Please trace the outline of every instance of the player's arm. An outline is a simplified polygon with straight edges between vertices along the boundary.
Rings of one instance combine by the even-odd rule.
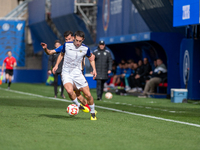
[[[17,63],[15,61],[13,67],[16,67],[17,65]]]
[[[57,69],[58,69],[58,65],[59,65],[64,56],[64,53],[61,52],[58,57],[55,65],[52,71],[53,71],[53,73],[54,75]]]
[[[86,54],[86,56],[87,56],[89,60],[93,70],[92,75],[93,73],[93,79],[95,79],[97,74],[95,64],[95,57],[91,52],[90,54],[90,50],[88,47],[88,50]]]
[[[50,50],[47,48],[47,44],[45,43],[41,43],[41,45],[47,55],[51,55],[57,53],[55,50]]]
[[[91,55],[92,56],[88,57],[89,61],[91,61],[95,60],[95,55],[91,53]]]

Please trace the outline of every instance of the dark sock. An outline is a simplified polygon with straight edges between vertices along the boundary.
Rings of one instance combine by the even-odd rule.
[[[7,82],[7,78],[5,82],[6,84]]]
[[[10,81],[8,84],[8,87],[10,87],[11,83]]]

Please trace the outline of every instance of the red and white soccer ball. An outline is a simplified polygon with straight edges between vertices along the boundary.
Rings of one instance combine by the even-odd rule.
[[[111,92],[107,92],[105,95],[106,99],[112,99],[113,96]]]
[[[69,115],[74,116],[78,114],[79,110],[78,106],[74,104],[70,104],[67,108],[67,110],[66,110]]]

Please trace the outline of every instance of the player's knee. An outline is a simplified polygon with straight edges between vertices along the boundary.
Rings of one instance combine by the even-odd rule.
[[[88,99],[91,99],[92,96],[91,93],[85,93],[85,97]]]
[[[67,93],[70,95],[73,95],[74,92],[73,89],[67,89]]]

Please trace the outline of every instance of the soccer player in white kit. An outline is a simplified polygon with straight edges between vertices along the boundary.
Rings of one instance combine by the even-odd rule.
[[[61,60],[64,58],[62,73],[62,78],[63,84],[71,100],[79,107],[80,105],[74,92],[73,88],[73,84],[84,93],[86,98],[88,102],[88,104],[91,109],[90,114],[91,112],[91,120],[97,120],[95,113],[95,106],[93,98],[90,92],[90,90],[87,82],[85,78],[82,73],[82,65],[81,63],[85,56],[89,58],[90,57],[92,56],[89,47],[88,47],[82,43],[84,39],[84,32],[80,31],[76,31],[74,35],[75,40],[73,41],[75,42],[66,42],[63,46],[62,52],[61,52],[53,69],[53,73],[54,72],[56,71]],[[95,61],[89,59],[93,70],[92,75],[93,73],[93,79],[95,79],[96,75],[97,75],[95,65]]]
[[[81,95],[80,90],[78,90],[75,86],[74,84],[74,90],[76,94],[76,95],[79,100],[83,105],[80,106],[82,107],[78,107],[84,112],[89,112],[90,110],[90,108],[87,103],[87,100]],[[42,42],[41,45],[42,46],[44,50],[47,55],[52,55],[56,53],[60,53],[62,51],[63,45],[56,49],[52,50],[50,50],[47,48],[47,44]],[[68,31],[64,32],[65,43],[66,42],[73,41],[74,39],[73,32],[71,31]],[[94,59],[94,55],[91,55],[93,56],[88,59]]]

